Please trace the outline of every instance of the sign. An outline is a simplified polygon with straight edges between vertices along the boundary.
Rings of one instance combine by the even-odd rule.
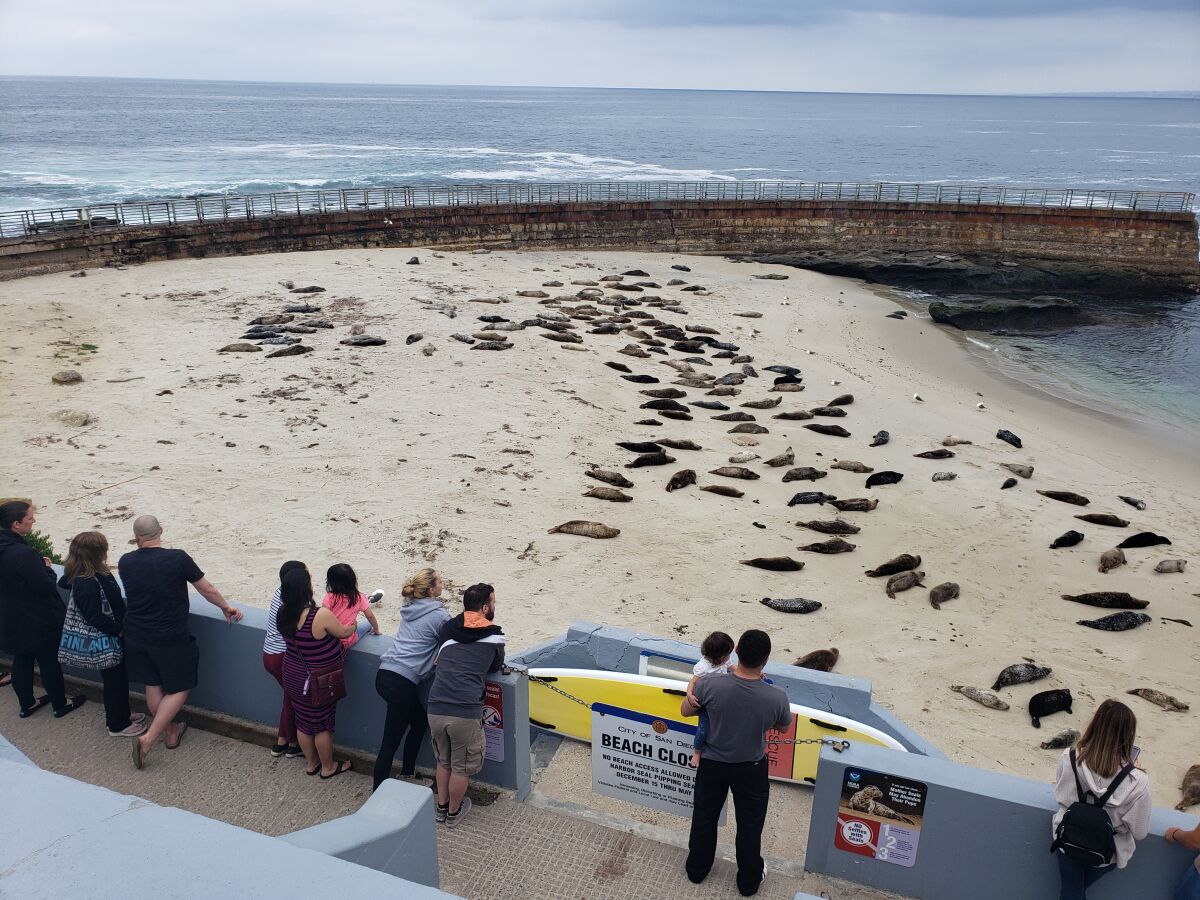
[[[592,788],[594,792],[649,808],[688,817],[692,815],[695,772],[690,765],[696,726],[596,702],[592,707]],[[724,824],[727,812],[723,807],[720,822]]]
[[[497,762],[504,762],[503,696],[503,690],[500,684],[486,681],[482,712],[482,722],[485,740],[485,759]]]
[[[797,716],[793,712],[788,728],[782,731],[772,729],[766,733],[767,745],[766,752],[769,769],[769,777],[791,780],[793,776],[793,769],[796,747],[795,743],[772,743],[772,741],[795,741],[797,728]]]
[[[926,784],[890,775],[848,767],[845,771],[838,811],[834,845],[841,850],[908,867],[915,863],[920,831],[928,789]]]

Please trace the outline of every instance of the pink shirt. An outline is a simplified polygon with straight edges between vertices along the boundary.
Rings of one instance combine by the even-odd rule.
[[[367,597],[361,593],[357,594],[355,603],[348,605],[345,596],[326,593],[323,602],[323,606],[329,609],[343,625],[355,625],[359,614],[367,610],[369,606]],[[356,632],[341,640],[344,647],[349,648],[359,640],[359,636]]]

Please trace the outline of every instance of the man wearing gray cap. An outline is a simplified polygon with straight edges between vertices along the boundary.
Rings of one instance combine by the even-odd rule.
[[[129,681],[144,684],[148,706],[154,719],[143,735],[133,738],[133,763],[139,770],[160,735],[165,735],[165,746],[171,751],[179,746],[188,725],[174,721],[198,681],[199,651],[187,625],[190,610],[189,583],[209,602],[221,609],[228,624],[241,620],[242,613],[227,602],[185,551],[161,547],[162,526],[154,516],[143,515],[134,520],[133,530],[137,549],[121,556],[118,567],[126,597],[127,608],[123,633]]]

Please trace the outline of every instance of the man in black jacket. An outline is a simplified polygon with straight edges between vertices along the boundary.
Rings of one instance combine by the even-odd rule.
[[[57,656],[65,612],[65,605],[56,586],[50,559],[41,556],[24,540],[36,523],[34,506],[27,501],[13,500],[0,504],[0,647],[13,654],[12,684],[20,705],[20,718],[28,717],[49,702],[53,705],[55,717],[63,717],[86,702],[82,695],[67,698],[62,671]],[[47,695],[34,697],[33,673],[36,661]]]

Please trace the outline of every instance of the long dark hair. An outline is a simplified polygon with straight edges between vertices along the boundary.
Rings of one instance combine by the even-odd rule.
[[[356,574],[349,564],[335,564],[327,569],[326,582],[326,590],[335,597],[344,597],[347,606],[354,605],[359,593]]]
[[[292,568],[281,577],[281,605],[277,614],[276,626],[285,638],[294,638],[298,627],[297,620],[302,609],[315,609],[311,577],[306,568]]]
[[[1077,744],[1076,750],[1077,758],[1096,774],[1106,778],[1113,777],[1122,766],[1132,761],[1132,750],[1136,734],[1136,717],[1130,708],[1121,702],[1107,698],[1100,704]]]
[[[281,585],[286,574],[290,571],[296,569],[307,569],[306,565],[303,562],[295,560],[290,560],[281,565],[279,572],[279,577]]]

